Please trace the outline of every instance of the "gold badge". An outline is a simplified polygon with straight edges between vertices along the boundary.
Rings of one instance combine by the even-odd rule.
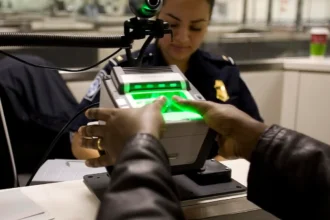
[[[228,58],[227,57],[223,55],[222,58],[226,61],[228,61]]]
[[[225,102],[229,100],[229,96],[226,89],[225,85],[224,85],[223,81],[219,80],[216,80],[215,83],[214,87],[216,91],[216,97],[217,99],[222,101]]]

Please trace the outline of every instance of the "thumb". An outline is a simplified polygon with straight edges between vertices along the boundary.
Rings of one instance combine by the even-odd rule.
[[[206,101],[204,101],[188,100],[177,96],[173,96],[173,100],[179,104],[179,105],[186,106],[192,108],[196,110],[202,115],[203,115],[208,111],[209,107],[210,107],[208,102]]]

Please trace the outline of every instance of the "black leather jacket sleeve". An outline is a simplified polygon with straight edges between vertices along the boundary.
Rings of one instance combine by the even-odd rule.
[[[169,220],[174,219],[185,219],[178,198],[177,190],[171,175],[169,162],[165,151],[161,144],[153,137],[147,134],[138,134],[127,143],[119,157],[112,173],[112,180],[109,189],[105,195],[100,208],[97,219],[100,220],[106,220],[110,219],[114,220],[141,219],[145,219],[149,220],[154,219],[160,220],[165,219]]]
[[[248,199],[257,205],[282,219],[330,219],[330,146],[299,133],[276,126],[272,126],[264,133],[251,157],[251,162],[248,180]]]

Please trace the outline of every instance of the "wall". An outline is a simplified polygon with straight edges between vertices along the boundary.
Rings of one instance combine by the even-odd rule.
[[[216,5],[214,11],[214,16],[213,18],[222,22],[239,23],[242,21],[243,7],[243,0],[216,0]],[[323,20],[330,19],[330,0],[304,0],[303,11],[303,17],[304,21],[315,20]],[[273,0],[273,21],[276,22],[294,23],[297,9],[297,0]],[[269,0],[248,0],[247,18],[250,23],[265,23],[267,19],[268,5]],[[5,6],[8,2],[12,2],[14,8],[18,10],[22,10],[26,9],[33,10],[37,9],[42,10],[49,5],[52,0],[1,0]],[[99,0],[101,3],[114,4],[114,2],[121,4],[127,4],[128,0]],[[66,3],[71,5],[76,9],[84,0],[64,0]]]
[[[243,10],[243,0],[216,0],[216,2],[213,14],[213,18],[214,20],[218,20],[222,22],[228,22],[237,23],[241,22],[242,18]]]
[[[42,10],[52,3],[54,1],[52,0],[0,0],[3,4],[4,6],[8,6],[8,2],[11,2],[14,9],[19,11],[26,10]],[[68,7],[69,6],[73,7],[73,9],[79,8],[79,6],[86,0],[64,0],[64,1]],[[124,3],[124,4],[128,2],[128,0],[99,0],[100,3],[109,5],[110,4],[117,4],[118,1],[120,5],[121,4]]]
[[[322,19],[327,18],[329,21],[330,17],[330,1],[328,0],[309,0],[305,2],[303,9],[303,17],[304,21],[308,21],[310,19],[308,18],[318,19]]]
[[[297,0],[273,0],[272,20],[276,23],[294,23],[295,21],[297,9]],[[316,20],[325,20],[330,19],[330,0],[305,0],[303,6],[303,21]],[[226,8],[225,12],[221,16],[217,16],[219,10],[216,6],[215,11],[214,19],[218,19],[222,22],[239,22],[242,20],[243,8],[243,0],[216,0],[217,4]],[[264,23],[267,21],[267,17],[269,0],[248,0],[247,18],[249,23]]]
[[[261,116],[264,120],[265,123],[269,125],[274,124],[280,124],[282,115],[281,116],[282,110],[282,103],[283,81],[284,75],[282,71],[277,71],[264,71],[242,72],[241,75],[242,79],[244,80],[255,100],[258,106]]]
[[[249,23],[259,22],[263,23],[267,20],[268,8],[268,1],[270,0],[248,0],[247,17]]]
[[[49,1],[41,0],[2,0],[2,3],[4,7],[8,6],[9,2],[15,10],[41,10],[45,8],[49,3]]]

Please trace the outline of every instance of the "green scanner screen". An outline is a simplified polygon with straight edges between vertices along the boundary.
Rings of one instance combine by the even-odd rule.
[[[158,91],[152,90],[154,91],[137,92],[131,93],[127,95],[131,103],[134,108],[138,108],[153,102],[156,99],[162,96],[166,97],[167,101],[162,109],[162,113],[164,117],[165,121],[170,121],[191,120],[198,120],[202,119],[201,115],[199,114],[193,109],[188,108],[178,104],[172,100],[173,96],[178,96],[184,99],[193,99],[189,92],[180,90]]]

